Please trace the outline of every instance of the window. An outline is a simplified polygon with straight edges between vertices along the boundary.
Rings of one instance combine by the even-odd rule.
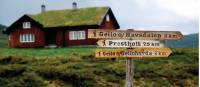
[[[9,34],[8,39],[9,40],[11,40],[11,36]]]
[[[23,28],[26,29],[31,28],[31,23],[29,22],[23,22]]]
[[[110,17],[107,13],[106,17],[106,21],[109,22],[110,21]]]
[[[85,31],[70,31],[69,34],[69,39],[72,40],[81,40],[85,39]]]
[[[20,42],[23,43],[35,42],[35,35],[33,34],[20,34]]]
[[[78,39],[85,39],[85,31],[78,31]]]

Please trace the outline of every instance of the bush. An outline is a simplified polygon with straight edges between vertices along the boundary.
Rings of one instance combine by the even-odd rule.
[[[24,72],[26,68],[22,65],[16,64],[10,64],[8,65],[0,65],[0,77],[11,77],[20,75]]]
[[[43,87],[47,84],[44,84],[43,79],[36,74],[37,73],[31,72],[29,73],[24,73],[23,76],[23,81],[22,85],[23,83],[25,87]]]
[[[21,58],[17,57],[10,56],[6,57],[0,58],[0,64],[24,64],[28,62],[28,60],[26,59]]]
[[[26,72],[21,75],[13,77],[5,78],[0,78],[0,81],[1,87],[43,87],[47,85],[43,82],[43,79],[33,72]]]

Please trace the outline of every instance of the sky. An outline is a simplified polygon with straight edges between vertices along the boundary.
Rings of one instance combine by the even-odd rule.
[[[72,3],[73,1],[77,2],[78,6],[78,8],[89,7],[110,6],[117,20],[120,25],[120,29],[124,29],[145,30],[149,30],[170,31],[179,31],[183,34],[185,34],[198,33],[199,31],[198,4],[199,0],[1,0],[0,3],[0,24],[2,24],[8,26],[10,25],[18,19],[25,14],[33,14],[40,13],[41,11],[41,5],[45,3],[47,11],[48,10],[70,9],[72,8]]]

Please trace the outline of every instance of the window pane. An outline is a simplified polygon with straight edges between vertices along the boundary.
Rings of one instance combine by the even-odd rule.
[[[110,21],[110,17],[107,13],[106,17],[106,21],[109,22]]]
[[[83,33],[83,39],[86,39],[85,30]]]
[[[72,35],[72,40],[76,39],[75,38],[75,32],[73,30]]]
[[[69,33],[69,39],[72,40],[73,40],[73,32],[71,30]]]
[[[23,22],[23,27],[24,29],[31,28],[31,23],[29,22]]]
[[[28,42],[31,42],[31,34],[28,34]]]
[[[29,34],[26,34],[26,42],[29,42]]]
[[[22,35],[23,39],[22,37],[22,42],[25,42],[25,34]]]
[[[20,34],[19,41],[20,39],[20,42],[24,43],[31,42],[35,42],[35,38],[34,34]]]
[[[23,28],[26,28],[26,22],[23,23]]]
[[[11,40],[10,34],[9,36],[8,34],[8,39]]]
[[[82,39],[82,32],[81,31],[77,32],[79,33],[79,39]]]
[[[35,36],[36,35],[32,34],[32,41],[35,42]]]
[[[26,25],[24,21],[23,26],[23,28],[26,28]]]
[[[72,34],[73,36],[72,40],[73,39],[74,41],[76,37],[75,32],[74,30]]]
[[[30,22],[27,22],[27,28],[31,28],[31,26]]]
[[[79,35],[77,31],[74,31],[74,39],[77,40],[79,36],[77,35]]]
[[[79,31],[80,35],[79,39],[85,39],[85,31]]]
[[[28,34],[26,34],[25,37],[25,42],[28,42]]]
[[[76,31],[76,39],[79,39],[80,38],[80,34],[79,31]]]
[[[85,39],[85,31],[70,31],[69,34],[69,38],[70,40],[74,40]]]
[[[30,42],[33,42],[33,37],[32,39],[33,35],[34,34],[30,34],[29,37]]]
[[[20,33],[20,42],[22,42],[22,35]]]

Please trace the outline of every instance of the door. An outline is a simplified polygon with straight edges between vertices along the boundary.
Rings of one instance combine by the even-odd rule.
[[[53,30],[47,30],[49,31],[45,31],[45,44],[48,45],[56,45],[56,41],[57,31]]]

